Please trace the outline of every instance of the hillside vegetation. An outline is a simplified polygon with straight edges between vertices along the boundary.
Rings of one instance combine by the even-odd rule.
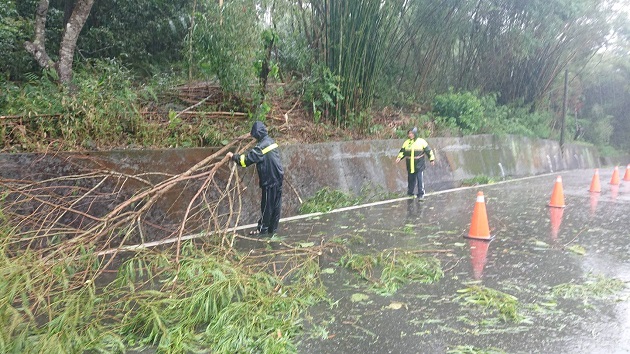
[[[265,120],[274,136],[287,144],[349,139],[402,138],[409,127],[418,126],[424,137],[482,134],[513,134],[594,144],[607,152],[630,151],[630,90],[626,84],[630,78],[630,19],[616,4],[592,0],[476,1],[382,1],[372,0],[353,3],[330,0],[298,1],[205,0],[147,1],[115,0],[92,1],[27,0],[0,4],[0,117],[0,144],[5,152],[218,146],[247,131],[253,120]]]

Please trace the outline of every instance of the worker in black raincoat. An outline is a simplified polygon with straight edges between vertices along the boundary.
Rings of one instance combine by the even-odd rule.
[[[259,179],[259,185],[262,191],[261,204],[261,211],[262,215],[258,222],[258,228],[249,234],[272,235],[277,232],[280,217],[282,192],[283,172],[278,146],[273,139],[269,137],[265,126],[261,121],[256,121],[253,125],[250,132],[251,136],[257,140],[257,144],[250,150],[243,154],[235,154],[231,152],[226,153],[229,158],[240,166],[245,167],[255,163]]]

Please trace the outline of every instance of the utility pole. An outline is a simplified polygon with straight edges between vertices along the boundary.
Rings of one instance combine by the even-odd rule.
[[[567,106],[568,86],[568,69],[565,69],[564,86],[564,93],[562,109],[561,123],[560,142],[560,146],[561,150],[563,149],[564,145],[565,123]]]

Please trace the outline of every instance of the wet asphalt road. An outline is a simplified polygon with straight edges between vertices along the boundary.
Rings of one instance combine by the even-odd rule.
[[[322,255],[320,267],[329,270],[322,276],[334,305],[324,304],[313,307],[304,322],[305,334],[298,347],[300,353],[471,353],[475,352],[538,353],[630,353],[630,283],[621,291],[605,297],[585,295],[567,299],[554,296],[551,290],[561,284],[586,284],[603,278],[630,282],[630,182],[623,180],[625,168],[620,168],[621,186],[609,185],[613,168],[600,169],[601,194],[589,193],[594,170],[577,170],[457,190],[429,193],[425,201],[406,200],[282,223],[280,233],[290,241],[316,241],[336,239],[363,239],[360,244],[347,246],[353,253],[374,254],[392,248],[416,251],[436,250],[446,275],[434,284],[407,284],[389,297],[370,292],[366,282],[338,265],[339,255]],[[462,300],[458,291],[473,285],[481,285],[516,297],[523,321],[502,321],[496,314]],[[494,238],[492,242],[469,241],[463,237],[468,231],[478,190],[485,194],[488,223]],[[566,208],[548,208],[557,175],[561,176]]]

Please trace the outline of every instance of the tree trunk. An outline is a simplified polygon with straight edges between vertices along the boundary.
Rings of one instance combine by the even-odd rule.
[[[25,49],[31,54],[42,68],[47,68],[54,64],[48,55],[45,48],[45,29],[47,13],[49,6],[49,0],[41,0],[36,10],[35,27],[35,37],[33,42],[27,41],[24,44]]]
[[[94,0],[78,0],[71,15],[69,20],[66,24],[63,34],[60,48],[59,59],[57,69],[59,76],[60,83],[69,83],[72,78],[72,69],[74,54],[76,47],[76,43],[82,28],[88,17],[94,2]]]
[[[45,42],[46,18],[49,6],[49,0],[40,0],[39,4],[36,11],[35,28],[35,37],[32,43],[28,41],[24,43],[26,49],[35,59],[41,68],[48,68],[52,66],[56,69],[60,82],[65,84],[70,82],[72,78],[72,68],[75,49],[78,38],[82,28],[85,23],[95,0],[77,0],[65,26],[60,46],[59,61],[55,64],[47,53],[45,47]]]

